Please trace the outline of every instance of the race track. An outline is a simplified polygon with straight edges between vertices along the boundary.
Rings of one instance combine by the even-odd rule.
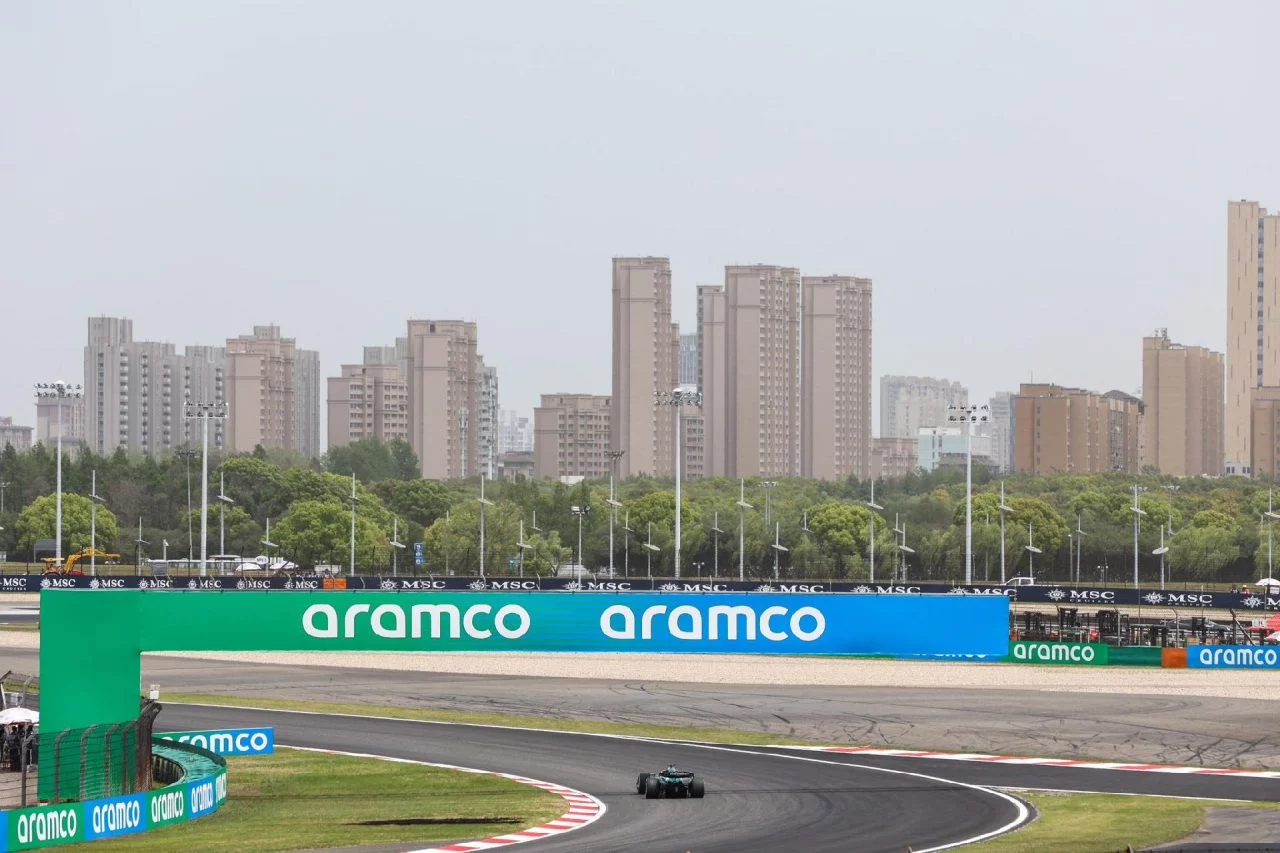
[[[156,730],[197,730],[226,727],[275,726],[277,743],[432,761],[525,775],[586,791],[601,799],[608,809],[600,820],[583,829],[537,842],[530,850],[583,853],[644,849],[704,853],[798,849],[809,851],[928,851],[1017,825],[1028,816],[1019,802],[1008,795],[923,776],[924,770],[904,763],[888,771],[833,757],[595,737],[577,734],[195,706],[170,705],[161,713]],[[635,774],[659,769],[670,761],[703,775],[708,791],[704,800],[647,800],[634,792]]]

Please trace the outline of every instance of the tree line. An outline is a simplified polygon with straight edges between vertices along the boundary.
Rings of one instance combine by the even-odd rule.
[[[422,543],[425,572],[471,574],[479,569],[479,481],[424,481],[408,444],[370,440],[337,449],[317,460],[266,450],[210,459],[209,554],[219,549],[219,511],[225,524],[225,551],[243,556],[275,552],[300,564],[346,564],[349,559],[352,473],[356,483],[356,562],[360,571],[387,571],[395,557],[401,572],[413,572],[413,544]],[[1243,581],[1269,573],[1273,548],[1268,487],[1243,478],[1168,478],[1149,472],[1139,477],[1116,474],[1005,478],[1004,575],[1027,575],[1033,558],[1037,576],[1070,580],[1078,562],[1083,581],[1119,581],[1133,577],[1133,485],[1138,485],[1140,569],[1144,579],[1157,577],[1161,544],[1170,578],[1188,581]],[[775,554],[785,577],[859,579],[868,577],[872,520],[870,483],[853,479],[834,482],[779,478],[769,490],[758,480],[748,480],[740,535],[738,480],[716,479],[685,482],[682,494],[682,567],[684,574],[737,576],[741,535],[743,560],[751,577],[772,576]],[[99,547],[134,558],[158,557],[166,539],[170,559],[199,554],[200,459],[132,457],[122,451],[100,457],[82,447],[64,453],[64,554],[89,545],[90,489],[97,473]],[[521,480],[486,483],[484,564],[488,573],[544,574],[577,561],[580,522],[583,564],[592,571],[610,564],[610,513],[608,481],[562,482]],[[885,579],[899,561],[911,579],[958,580],[964,575],[965,508],[963,472],[935,471],[875,484],[876,577]],[[617,572],[668,574],[673,570],[674,496],[672,481],[639,476],[617,484],[612,557]],[[12,560],[27,560],[37,539],[53,538],[56,468],[52,449],[41,444],[22,454],[7,446],[0,454],[0,483],[5,483],[0,545]],[[985,472],[976,473],[972,511],[975,579],[1000,580],[1000,481]],[[223,481],[231,505],[215,500]],[[274,549],[264,545],[268,521]],[[406,549],[393,549],[393,534]]]

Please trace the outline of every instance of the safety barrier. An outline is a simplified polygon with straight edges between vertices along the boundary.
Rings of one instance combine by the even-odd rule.
[[[0,852],[27,850],[134,834],[207,816],[222,806],[227,796],[226,762],[212,753],[194,746],[156,739],[153,744],[147,777],[167,784],[163,788],[76,802],[59,803],[0,812]]]

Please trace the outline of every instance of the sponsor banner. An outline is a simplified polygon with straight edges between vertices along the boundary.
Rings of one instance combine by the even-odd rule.
[[[143,793],[128,796],[92,801],[84,803],[85,839],[90,840],[132,834],[144,831],[148,828],[147,818],[148,812],[147,796]]]
[[[1280,669],[1280,646],[1252,646],[1199,645],[1187,647],[1187,668],[1222,669]]]
[[[591,579],[519,577],[358,576],[335,578],[307,575],[260,577],[223,576],[186,578],[115,577],[13,575],[0,577],[0,592],[31,592],[43,589],[117,589],[255,591],[265,590],[316,591],[331,589],[395,591],[584,592],[626,593],[631,592],[696,593],[847,593],[871,595],[932,594],[975,596],[1005,596],[1014,601],[1080,607],[1141,606],[1233,609],[1258,612],[1280,610],[1280,595],[1257,592],[1235,593],[1058,586],[1013,587],[935,583],[908,584],[816,581],[744,582],[733,580],[695,581],[638,578]]]
[[[156,733],[156,737],[200,747],[221,756],[250,756],[274,754],[274,728],[260,728],[204,731],[194,732],[174,732]]]
[[[624,596],[529,595],[487,592],[375,593],[316,592],[304,595],[150,596],[143,609],[141,648],[173,650],[446,651],[679,652],[777,654],[1006,654],[1009,604],[1005,596],[843,596],[792,594],[754,595],[725,593],[718,596],[640,593]],[[192,631],[192,624],[226,626],[215,632]]]
[[[188,820],[195,819],[206,815],[214,811],[218,805],[216,777],[210,777],[189,783],[186,787],[187,801],[186,808]]]
[[[185,821],[188,815],[187,802],[187,792],[182,786],[167,788],[147,794],[148,819],[150,828],[157,828]]]
[[[59,805],[11,810],[7,812],[7,850],[12,851],[33,849],[81,842],[86,840],[83,802]]]
[[[1014,641],[1009,644],[1007,661],[1017,663],[1092,665],[1108,665],[1110,648],[1106,644],[1054,642]]]

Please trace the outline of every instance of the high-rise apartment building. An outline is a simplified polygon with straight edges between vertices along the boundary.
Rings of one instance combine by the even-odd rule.
[[[16,452],[24,452],[31,449],[33,428],[29,426],[15,425],[12,417],[0,417],[0,452],[8,446],[12,446]]]
[[[1228,202],[1227,269],[1227,326],[1225,362],[1226,408],[1225,414],[1224,469],[1226,474],[1249,475],[1251,468],[1250,444],[1252,397],[1255,388],[1280,386],[1280,218],[1269,214],[1255,202],[1242,200]]]
[[[709,477],[724,477],[726,472],[725,433],[727,420],[726,401],[726,307],[725,290],[723,286],[700,285],[697,290],[698,360],[697,386],[702,395],[704,476]]]
[[[368,439],[385,442],[397,439],[408,441],[408,409],[407,384],[394,360],[390,363],[369,362],[370,352],[380,348],[366,347],[364,364],[340,366],[341,376],[327,378],[327,441],[329,449]]]
[[[960,383],[929,377],[885,375],[880,380],[880,437],[910,438],[914,441],[921,427],[933,427],[948,424],[948,406],[968,406],[968,389]]]
[[[477,354],[478,332],[475,322],[459,321],[409,320],[407,339],[407,375],[410,443],[418,457],[422,475],[431,479],[453,479],[475,475],[479,427],[479,397],[477,393],[478,358]]]
[[[725,475],[731,477],[770,476],[798,476],[800,465],[800,278],[796,268],[761,265],[725,267]]]
[[[1016,395],[1012,392],[998,392],[989,399],[989,419],[992,449],[992,457],[998,471],[1002,473],[1013,471],[1013,397]]]
[[[1155,466],[1164,474],[1175,476],[1218,475],[1223,471],[1224,435],[1224,355],[1202,347],[1184,346],[1171,342],[1165,329],[1158,329],[1154,335],[1143,338],[1143,360],[1144,446],[1143,465]]]
[[[1252,394],[1250,447],[1251,451],[1251,475],[1258,479],[1273,482],[1280,480],[1280,386],[1266,386],[1254,390]]]
[[[474,471],[482,472],[486,479],[496,479],[499,453],[499,393],[496,367],[484,364],[483,356],[477,356],[478,367],[476,380],[477,394],[478,429],[476,457]]]
[[[928,472],[947,467],[965,467],[971,450],[973,465],[998,470],[999,463],[994,453],[992,431],[990,422],[975,424],[973,437],[967,436],[965,426],[922,427],[918,432],[916,454],[919,471]]]
[[[1102,394],[1045,383],[1024,383],[1013,400],[1014,446],[1015,471],[1041,476],[1056,473],[1094,474],[1115,471],[1137,474],[1140,470],[1141,401],[1123,392],[1113,391]]]
[[[671,392],[678,384],[678,333],[671,321],[671,272],[669,259],[658,257],[613,258],[612,291],[613,359],[611,427],[613,449],[623,452],[618,467],[622,478],[638,474],[668,476],[674,473],[674,407],[655,405],[655,394]]]
[[[255,325],[252,334],[226,339],[227,411],[228,448],[234,452],[249,452],[256,448],[293,450],[312,458],[319,454],[320,369],[318,352],[298,349],[295,339],[282,337],[278,325]]]
[[[679,335],[679,361],[678,384],[694,386],[698,384],[699,365],[698,348],[699,333],[693,333]]]
[[[872,280],[846,276],[808,277],[802,277],[801,444],[801,476],[830,480],[869,476],[871,470],[872,324]]]
[[[518,412],[511,410],[501,410],[499,432],[499,455],[514,452],[521,452],[532,451],[534,444],[533,427],[529,418],[520,416]]]
[[[544,394],[534,413],[534,476],[539,479],[567,477],[606,478],[611,474],[612,459],[610,452],[612,439],[611,420],[612,404],[609,396],[585,394]]]
[[[680,415],[681,441],[681,475],[684,480],[701,479],[708,476],[705,455],[705,418],[696,408],[683,408]]]
[[[62,399],[61,414],[62,436],[64,447],[69,444],[74,446],[87,441],[85,410],[85,397]],[[34,441],[49,445],[57,440],[57,427],[59,415],[57,399],[40,398],[36,399],[36,421]]]
[[[184,446],[200,443],[203,434],[198,424],[184,419],[184,402],[224,402],[226,390],[224,349],[217,347],[190,347],[180,356],[172,343],[133,341],[132,321],[126,318],[93,317],[88,319],[88,337],[84,352],[83,436],[94,453],[108,455],[121,448],[129,453],[158,457]],[[224,426],[217,420],[210,425],[210,448],[224,447]],[[63,402],[64,444],[69,436],[66,418],[70,412],[72,419],[70,434],[74,434],[74,401]],[[52,424],[56,418],[56,405],[37,410],[38,423]]]

